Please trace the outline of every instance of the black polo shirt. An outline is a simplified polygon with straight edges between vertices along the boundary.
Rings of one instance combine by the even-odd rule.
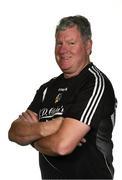
[[[65,79],[63,74],[51,80],[40,87],[28,109],[38,113],[40,121],[44,121],[51,120],[57,117],[61,116],[66,117],[73,118],[86,124],[92,127],[89,132],[86,136],[86,142],[81,146],[77,146],[73,152],[69,155],[53,157],[49,156],[39,153],[39,161],[43,180],[44,179],[112,179],[114,172],[112,161],[113,161],[112,152],[113,144],[111,139],[112,137],[112,132],[115,120],[115,112],[116,100],[113,88],[108,78],[92,63],[90,63],[81,71],[79,75],[68,79]]]

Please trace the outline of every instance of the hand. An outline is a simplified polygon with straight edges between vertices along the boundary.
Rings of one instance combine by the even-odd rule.
[[[32,124],[35,124],[35,126],[38,121],[39,123],[39,120],[37,114],[29,110],[28,110],[24,112],[20,115],[19,114],[19,119],[16,120],[16,123],[14,123],[14,130],[18,136],[23,136],[25,137],[31,135],[32,130],[33,128]]]
[[[19,116],[20,120],[23,120],[31,123],[38,122],[39,121],[38,116],[37,114],[29,110],[28,110],[24,112]]]
[[[79,147],[82,146],[85,142],[86,144],[86,139],[85,138],[81,139],[81,140],[78,145]]]

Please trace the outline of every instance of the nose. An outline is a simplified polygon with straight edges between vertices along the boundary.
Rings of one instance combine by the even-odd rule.
[[[66,45],[61,45],[58,50],[59,54],[63,54],[67,53],[68,49]]]

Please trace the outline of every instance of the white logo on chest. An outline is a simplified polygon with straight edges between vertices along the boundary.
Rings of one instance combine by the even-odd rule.
[[[53,107],[49,109],[47,108],[40,109],[39,114],[39,119],[53,118],[55,116],[61,116],[62,115],[64,111],[64,107],[62,106],[60,107],[55,107],[57,108]]]

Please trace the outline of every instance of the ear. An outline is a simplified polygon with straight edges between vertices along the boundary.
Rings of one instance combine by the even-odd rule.
[[[89,38],[86,42],[86,49],[87,55],[90,55],[92,52],[92,40],[90,39]]]

